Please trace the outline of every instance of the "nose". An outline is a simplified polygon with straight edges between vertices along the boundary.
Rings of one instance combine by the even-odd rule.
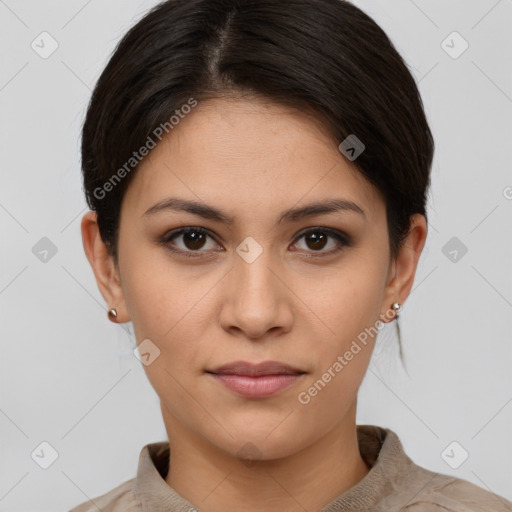
[[[283,267],[276,260],[272,261],[271,250],[265,248],[255,261],[249,262],[237,254],[234,259],[233,267],[224,280],[224,284],[220,317],[221,326],[227,331],[241,333],[251,339],[263,339],[270,333],[274,336],[291,330],[293,315],[292,307],[293,295],[290,284],[286,282],[286,278]]]

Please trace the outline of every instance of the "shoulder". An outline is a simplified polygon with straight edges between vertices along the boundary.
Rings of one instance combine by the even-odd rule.
[[[373,426],[357,426],[361,434],[362,454],[369,453],[369,462],[373,467],[369,474],[370,483],[380,492],[380,498],[370,510],[373,512],[512,512],[512,502],[490,491],[461,478],[430,470],[415,463],[406,453],[396,433],[392,430]],[[373,470],[376,474],[371,476]]]
[[[432,472],[422,468],[418,467],[423,474],[429,477],[429,483],[413,498],[401,510],[409,512],[512,512],[512,503],[506,499],[468,481],[447,475]]]
[[[96,512],[100,510],[103,512],[134,512],[138,510],[133,491],[133,486],[135,479],[131,479],[121,484],[110,491],[102,495],[87,501],[70,510],[70,512]]]

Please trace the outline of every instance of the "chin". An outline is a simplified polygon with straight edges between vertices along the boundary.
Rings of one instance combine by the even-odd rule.
[[[253,428],[241,428],[237,430],[232,429],[228,432],[234,437],[231,437],[226,433],[222,440],[209,440],[221,450],[236,458],[243,460],[265,460],[269,461],[284,458],[290,456],[305,448],[309,444],[307,438],[297,437],[297,428],[290,430],[282,427],[278,433],[279,427],[275,429],[277,423],[274,422],[273,427],[262,429],[253,423]]]

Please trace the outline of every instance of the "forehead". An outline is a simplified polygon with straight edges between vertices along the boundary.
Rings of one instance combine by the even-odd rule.
[[[266,103],[253,99],[215,99],[200,103],[192,112],[184,117],[141,162],[124,200],[132,210],[140,213],[166,196],[180,196],[200,201],[217,202],[234,210],[245,207],[265,208],[278,207],[286,203],[306,202],[328,196],[336,196],[357,202],[371,215],[381,213],[378,207],[383,201],[378,192],[340,152],[338,146],[321,123],[310,116],[284,106]]]

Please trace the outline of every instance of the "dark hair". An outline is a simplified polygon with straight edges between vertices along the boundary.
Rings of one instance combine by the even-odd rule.
[[[101,237],[116,261],[120,211],[123,196],[136,171],[138,162],[132,153],[152,140],[160,127],[171,128],[170,118],[183,106],[213,98],[251,95],[315,115],[338,145],[353,133],[366,147],[354,162],[359,172],[380,191],[386,203],[391,256],[395,257],[410,227],[410,218],[415,212],[426,216],[426,203],[434,145],[417,86],[405,63],[383,30],[364,11],[343,0],[168,0],[152,8],[121,40],[95,86],[85,119],[82,136],[82,170],[88,206],[97,212]]]

